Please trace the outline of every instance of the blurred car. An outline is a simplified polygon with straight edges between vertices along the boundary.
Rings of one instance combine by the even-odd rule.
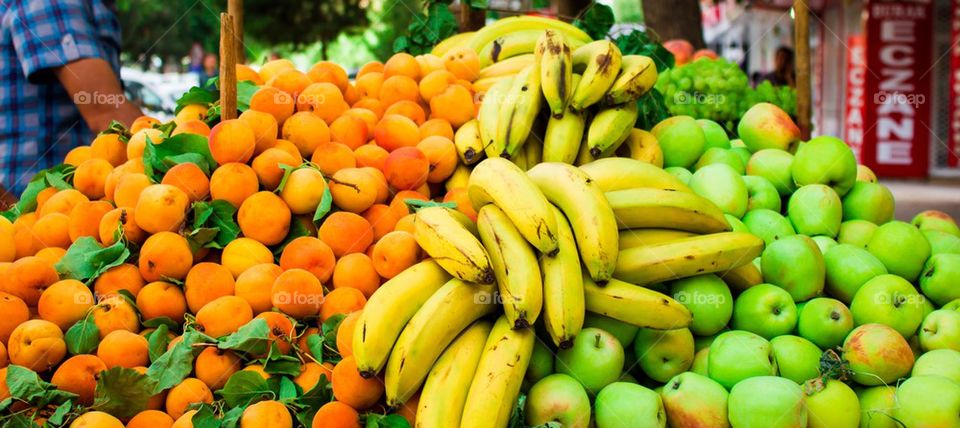
[[[163,121],[167,121],[174,118],[176,107],[176,102],[179,97],[193,86],[197,86],[197,78],[195,74],[158,73],[142,71],[124,66],[121,70],[121,79],[123,83],[125,95],[129,101],[140,107],[145,114]]]

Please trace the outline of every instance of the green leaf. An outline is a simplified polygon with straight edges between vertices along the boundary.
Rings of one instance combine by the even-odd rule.
[[[193,218],[190,229],[185,236],[194,248],[210,248],[221,249],[238,237],[240,233],[240,229],[234,217],[237,209],[229,202],[222,200],[215,200],[211,201],[200,201],[193,204],[191,208]]]
[[[133,369],[121,367],[114,367],[100,373],[98,376],[93,407],[98,410],[103,411],[122,418],[130,417],[145,409],[148,401],[153,395],[157,384],[155,380]]]
[[[318,382],[311,390],[307,391],[295,401],[298,405],[305,409],[304,411],[297,413],[297,417],[305,426],[309,426],[317,410],[325,404],[333,400],[332,386],[326,376],[320,376]]]
[[[73,165],[62,164],[51,168],[40,171],[33,176],[20,196],[19,201],[11,208],[4,212],[4,216],[13,221],[21,214],[31,212],[35,210],[37,205],[36,200],[37,195],[43,190],[48,187],[53,187],[59,190],[71,188],[72,177],[75,170]]]
[[[412,199],[406,199],[402,202],[408,206],[408,209],[413,209],[413,211],[428,207],[442,207],[452,209],[456,209],[457,205],[456,202],[451,201],[449,202],[438,202],[430,200]]]
[[[144,149],[143,159],[145,174],[155,182],[161,182],[164,173],[180,160],[187,161],[194,163],[204,171],[211,171],[216,164],[209,150],[209,145],[207,137],[189,133],[184,133],[169,137],[160,144],[155,144],[148,139]],[[189,156],[181,156],[186,154]]]
[[[31,404],[37,407],[44,407],[49,404],[60,404],[78,398],[78,395],[57,389],[55,385],[42,380],[36,372],[21,366],[15,365],[7,366],[6,382],[11,398]]]
[[[550,0],[533,0],[532,5],[533,9],[539,9],[548,8],[552,5],[551,4]]]
[[[488,0],[470,0],[469,3],[470,7],[478,9],[484,9],[488,8],[489,3]]]
[[[78,239],[71,245],[58,263],[54,266],[62,279],[73,279],[84,281],[95,279],[108,269],[123,264],[131,254],[124,241],[120,240],[108,247],[103,247],[92,237],[86,236]]]
[[[157,360],[166,352],[169,345],[170,339],[168,335],[169,329],[166,324],[160,324],[155,331],[151,332],[148,337],[148,352],[151,363],[152,362]]]
[[[257,355],[261,355],[268,351],[270,342],[270,329],[265,319],[254,319],[243,326],[236,332],[219,339],[218,347],[221,349],[228,349],[240,352]]]
[[[637,100],[639,108],[639,113],[636,124],[637,128],[648,130],[652,129],[656,124],[670,116],[669,112],[663,97],[659,90],[653,88]]]
[[[329,186],[326,186],[320,202],[315,212],[313,219],[315,223],[320,221],[322,219],[331,211],[332,205],[332,194]]]
[[[165,325],[168,329],[168,331],[174,331],[179,329],[180,324],[168,317],[162,316],[149,319],[142,322],[142,325],[147,328],[156,328],[158,329],[161,325]]]
[[[124,143],[128,143],[131,134],[128,128],[122,123],[116,120],[112,120],[108,126],[106,130],[100,132],[99,135],[108,134],[114,134],[118,135],[120,140]]]
[[[271,356],[267,358],[264,364],[264,371],[270,374],[289,376],[296,376],[300,374],[301,363],[296,357],[289,355],[275,354],[271,352]]]
[[[242,415],[245,408],[241,407],[235,407],[224,413],[221,419],[221,428],[235,428],[239,426],[240,419]]]
[[[288,377],[285,376],[280,378],[280,385],[279,400],[286,402],[298,398],[297,385]]]
[[[157,382],[153,392],[155,394],[178,384],[193,371],[193,363],[195,355],[193,345],[205,341],[205,336],[198,332],[190,330],[185,332],[182,336],[182,340],[172,348],[161,355],[157,360],[152,362],[147,371],[147,376]]]
[[[521,393],[519,397],[512,413],[508,424],[508,428],[523,428],[526,426],[525,422],[525,418],[524,411],[526,399],[527,398],[525,394]]]
[[[275,396],[268,383],[260,374],[250,371],[245,371],[241,370],[233,374],[228,380],[222,389],[217,392],[221,395],[228,406],[233,407],[244,406],[263,399],[273,399]]]
[[[219,428],[221,424],[214,414],[214,409],[209,403],[203,403],[198,406],[197,411],[191,418],[191,424],[193,428]]]
[[[674,66],[675,60],[674,55],[659,43],[653,41],[647,32],[635,30],[633,32],[619,36],[615,42],[623,55],[643,55],[651,58],[657,66],[657,71],[661,72]]]
[[[216,92],[211,90],[195,86],[182,95],[176,102],[177,106],[174,113],[179,113],[185,105],[196,104],[209,105],[216,101],[217,97],[218,97]]]
[[[85,318],[77,322],[66,331],[64,339],[68,350],[72,355],[87,354],[93,352],[99,346],[99,330],[94,322],[91,314],[88,314]]]
[[[237,106],[239,111],[247,111],[250,107],[250,101],[253,95],[260,87],[250,81],[240,81],[237,85]]]
[[[593,2],[581,15],[579,18],[573,21],[573,25],[585,31],[593,40],[604,40],[615,22],[615,18],[611,7],[600,3]]]
[[[366,415],[365,422],[365,428],[410,428],[409,422],[404,418],[397,414],[382,415],[380,414],[370,413]]]
[[[64,426],[68,415],[73,408],[74,403],[72,401],[68,401],[57,407],[47,420],[47,424],[54,426]]]
[[[414,16],[411,23],[407,29],[408,36],[397,37],[393,43],[394,52],[408,52],[414,55],[429,53],[435,45],[458,31],[458,24],[456,19],[445,2],[436,1],[429,4],[426,16]]]
[[[309,349],[311,353],[320,363],[324,362],[323,358],[324,350],[324,336],[317,334],[310,334],[307,338],[306,342]]]
[[[39,426],[25,413],[17,413],[5,418],[0,416],[0,425],[4,428],[35,428]]]

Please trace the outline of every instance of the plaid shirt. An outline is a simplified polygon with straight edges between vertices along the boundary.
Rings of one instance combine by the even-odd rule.
[[[0,0],[0,181],[7,190],[18,196],[35,172],[60,164],[71,148],[92,142],[93,135],[68,94],[54,74],[53,69],[83,58],[100,58],[109,62],[119,77],[120,28],[110,0]]]

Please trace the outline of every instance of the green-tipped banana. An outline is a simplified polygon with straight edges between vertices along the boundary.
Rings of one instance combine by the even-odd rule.
[[[536,55],[540,59],[541,82],[543,95],[549,106],[552,116],[562,116],[565,112],[568,99],[572,93],[572,53],[571,49],[560,32],[547,29],[537,42]]]
[[[508,58],[480,69],[477,79],[478,80],[496,77],[508,76],[512,76],[518,73],[523,69],[532,64],[535,58],[534,53],[529,53]]]
[[[588,277],[584,276],[583,281],[587,311],[603,315],[639,327],[667,330],[687,327],[692,321],[692,315],[686,307],[669,296],[643,287],[615,279],[611,280],[605,286],[599,286]]]
[[[660,168],[645,162],[636,159],[614,157],[596,160],[580,166],[600,187],[605,192],[637,188],[652,188],[692,193],[691,189],[674,176]]]
[[[495,286],[491,284],[486,285],[466,283],[458,279],[451,279],[432,295],[408,322],[393,347],[384,372],[384,382],[387,406],[394,407],[401,405],[417,392],[441,352],[465,329],[476,320],[495,311],[497,307],[493,301]]]
[[[658,76],[656,66],[652,59],[646,56],[638,55],[624,55],[622,61],[620,73],[604,97],[604,103],[612,104],[632,103],[645,94],[656,84]]]
[[[645,228],[660,228],[675,229],[704,234],[728,231],[732,230],[722,210],[710,201],[696,194],[649,188],[626,189],[606,193],[606,197],[615,214],[618,225],[622,229]]]
[[[535,61],[532,65],[520,72],[515,78],[510,89],[507,94],[507,99],[498,115],[497,145],[504,144],[504,151],[499,156],[509,158],[515,155],[529,136],[541,106],[540,64]]]
[[[612,42],[608,40],[599,40],[585,45],[575,50],[573,54],[574,71],[582,71],[582,79],[575,88],[569,102],[573,109],[581,111],[590,106],[600,101],[614,82],[621,69],[621,53],[618,47]]]
[[[498,138],[499,120],[500,112],[507,107],[507,96],[515,77],[508,77],[500,80],[493,85],[489,90],[484,93],[483,99],[478,114],[478,124],[485,154],[488,158],[499,157],[504,150],[506,146],[504,141]]]
[[[550,210],[549,203],[537,186],[521,169],[508,160],[501,158],[489,158],[477,164],[472,172],[468,185],[468,194],[474,208],[478,210],[486,204],[494,204],[501,208],[521,234],[541,253],[552,254],[557,250],[557,241],[556,222]]]
[[[587,131],[587,138],[586,142],[591,156],[595,158],[606,157],[614,153],[630,135],[639,113],[637,103],[630,102],[601,110],[593,117]]]
[[[527,54],[534,53],[537,41],[544,31],[540,30],[522,30],[505,34],[482,48],[478,54],[481,67],[487,67],[500,61]]]
[[[527,174],[549,200],[559,207],[570,221],[574,233],[581,258],[590,275],[595,281],[604,282],[610,278],[616,265],[619,248],[616,217],[601,189],[594,183],[590,177],[579,168],[566,164],[553,162],[540,164],[530,169]]]
[[[353,353],[359,372],[366,377],[373,376],[384,367],[396,340],[407,323],[427,300],[452,277],[435,261],[428,259],[405,270],[380,286],[367,302],[365,306],[369,311],[362,312],[357,322],[352,343]]]
[[[484,154],[483,146],[483,142],[480,131],[478,120],[474,119],[463,124],[456,132],[454,137],[454,141],[459,157],[464,164],[471,165],[481,160]]]
[[[422,428],[443,428],[459,426],[467,396],[493,323],[486,321],[477,321],[460,334],[443,352],[431,369],[421,391],[416,416],[416,426]]]
[[[576,242],[573,233],[565,216],[558,208],[553,209],[557,218],[559,237],[559,251],[556,257],[540,257],[540,266],[543,276],[543,316],[545,328],[556,346],[568,348],[583,326],[585,311],[581,264]]]
[[[459,428],[499,428],[507,426],[518,398],[523,380],[530,361],[536,338],[532,329],[516,330],[505,316],[501,316],[495,323],[486,343],[467,396]]]
[[[584,112],[575,111],[567,105],[562,116],[551,115],[548,120],[544,137],[542,162],[560,162],[572,164],[576,161],[586,127],[586,117]],[[571,87],[576,87],[581,78],[579,74],[573,74]]]
[[[477,223],[481,239],[491,259],[505,313],[514,327],[519,329],[531,326],[539,316],[543,303],[543,291],[542,278],[536,254],[502,210],[493,205],[487,205],[479,209]]]
[[[476,225],[467,217],[459,211],[449,208],[436,206],[423,208],[417,211],[414,218],[414,237],[421,248],[454,277],[469,282],[492,284],[495,279],[488,254],[477,237]]]
[[[619,236],[619,246],[621,252],[627,249],[646,245],[650,245],[673,241],[697,235],[696,233],[672,229],[648,228],[642,229],[629,229],[621,230]]]
[[[764,241],[750,233],[736,232],[724,232],[707,235],[697,236],[659,244],[631,248],[620,253],[614,277],[623,281],[642,286],[707,273],[725,272],[749,263],[763,251]]]

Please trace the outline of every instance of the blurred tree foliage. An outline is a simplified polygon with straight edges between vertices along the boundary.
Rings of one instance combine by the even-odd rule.
[[[205,1],[187,0],[117,0],[116,5],[123,36],[122,50],[127,57],[138,62],[145,62],[146,56],[156,55],[165,60],[185,56],[194,42],[200,42],[206,51],[217,51],[219,44],[219,12],[225,9],[226,0],[209,0]]]

